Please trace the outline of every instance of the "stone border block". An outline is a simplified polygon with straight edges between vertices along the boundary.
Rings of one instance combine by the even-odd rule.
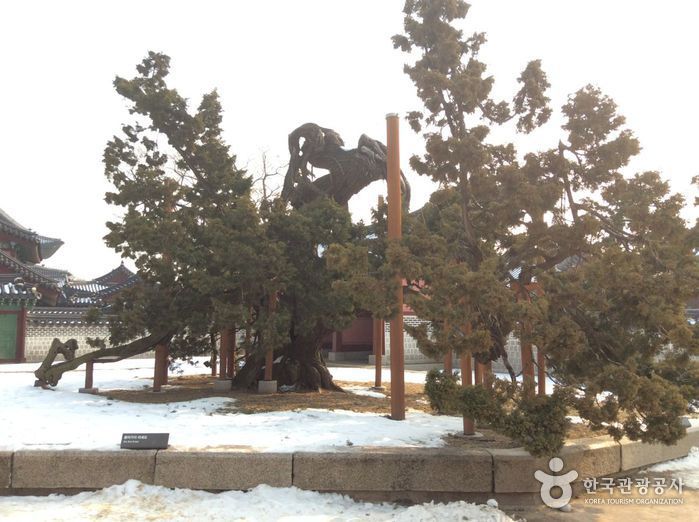
[[[560,474],[573,470],[577,471],[578,475],[577,482],[589,477],[598,477],[618,473],[621,469],[621,451],[618,443],[610,438],[590,438],[572,441],[564,446],[558,456],[564,461],[564,467]],[[488,450],[493,456],[494,489],[495,493],[507,493],[538,492],[542,485],[534,476],[535,470],[541,470],[550,474],[548,464],[550,457],[535,458],[522,448]]]
[[[279,487],[287,487],[292,485],[292,471],[293,453],[265,453],[204,451],[190,452],[181,452],[169,450],[157,453],[155,469],[155,484],[168,487],[215,490],[246,490],[262,484]]]
[[[12,466],[13,453],[8,451],[0,451],[0,489],[8,488],[11,486]]]
[[[34,450],[28,451],[15,451],[12,474],[12,488],[82,488],[97,489],[123,483],[131,478],[149,484],[153,484],[156,450],[124,451]]]
[[[435,450],[406,448],[395,449],[367,447],[348,452],[330,453],[299,452],[294,455],[294,476],[293,485],[303,489],[319,491],[427,491],[454,492],[490,492],[492,487],[492,457],[485,451],[475,450],[471,451],[440,448]]]
[[[638,468],[686,456],[691,448],[695,446],[699,447],[699,427],[692,427],[687,429],[687,433],[685,437],[679,441],[675,445],[669,446],[662,444],[648,444],[638,441],[631,441],[623,438],[620,442],[621,447],[622,467],[624,471]]]

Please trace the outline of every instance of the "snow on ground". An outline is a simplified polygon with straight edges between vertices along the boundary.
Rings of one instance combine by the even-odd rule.
[[[374,382],[375,378],[375,371],[374,367],[341,367],[328,367],[335,380],[355,382]],[[405,382],[409,383],[424,384],[427,371],[412,370],[405,370]],[[382,382],[391,382],[390,368],[382,368]]]
[[[686,457],[655,465],[647,470],[650,472],[673,472],[673,476],[681,477],[684,485],[693,489],[699,489],[699,447],[694,447]]]
[[[67,372],[53,391],[33,387],[35,364],[0,366],[0,445],[1,451],[33,448],[109,450],[118,448],[123,432],[169,432],[171,447],[181,449],[250,446],[259,451],[289,452],[306,450],[325,451],[361,445],[392,447],[421,446],[437,447],[443,445],[442,436],[463,429],[460,417],[436,416],[410,410],[404,422],[395,422],[381,414],[311,409],[251,414],[218,411],[221,407],[234,405],[234,400],[223,397],[214,397],[185,402],[157,404],[141,404],[118,401],[102,396],[78,393],[78,388],[84,385],[84,371]],[[102,390],[115,389],[137,389],[150,386],[153,370],[153,360],[142,359],[95,366],[94,384]],[[206,373],[208,368],[184,365],[184,373]],[[353,373],[345,371],[344,379]],[[360,385],[356,390],[367,392]]]
[[[98,491],[81,493],[75,496],[51,495],[47,497],[0,497],[0,518],[9,518],[17,522],[44,520],[76,522],[99,520],[103,522],[130,520],[168,521],[217,520],[293,521],[297,520],[312,521],[428,521],[441,522],[471,520],[502,522],[511,520],[506,514],[492,507],[461,502],[445,504],[424,504],[407,507],[385,503],[377,504],[354,501],[348,497],[337,494],[323,494],[291,488],[278,488],[262,485],[248,492],[232,491],[216,494],[205,492],[146,485],[131,479],[123,484]]]

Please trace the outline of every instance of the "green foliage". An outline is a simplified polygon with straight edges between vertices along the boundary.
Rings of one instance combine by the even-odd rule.
[[[678,418],[699,395],[699,331],[685,320],[684,307],[699,294],[699,228],[689,228],[680,214],[685,203],[655,171],[626,176],[621,172],[641,147],[611,99],[589,84],[571,95],[561,109],[563,139],[542,151],[520,153],[512,143],[493,141],[490,129],[510,125],[512,132],[532,132],[549,120],[548,80],[538,60],[528,62],[518,80],[521,88],[507,101],[492,97],[494,81],[478,54],[486,41],[484,33],[466,34],[462,26],[469,4],[459,0],[410,0],[405,3],[405,32],[394,37],[394,44],[415,60],[404,67],[425,107],[406,116],[412,128],[424,136],[425,154],[410,158],[413,170],[441,184],[425,207],[405,221],[406,237],[393,259],[394,268],[412,282],[406,301],[430,326],[408,328],[423,352],[437,358],[448,350],[473,355],[482,362],[506,356],[505,343],[510,332],[544,351],[549,374],[578,395],[565,399],[596,428],[604,428],[613,436],[671,443],[684,434]],[[536,398],[517,388],[512,370],[512,391],[488,399],[481,388],[466,392],[471,414],[524,441],[538,452],[551,450],[563,439],[562,397]],[[507,422],[495,422],[505,407]],[[544,423],[552,435],[538,434]]]
[[[171,332],[170,353],[184,357],[209,352],[216,347],[219,332],[225,328],[250,329],[253,338],[246,348],[251,366],[238,374],[244,386],[255,380],[265,351],[274,350],[292,365],[315,366],[295,372],[311,389],[331,382],[330,374],[318,375],[324,365],[319,355],[321,339],[330,332],[347,327],[357,314],[357,300],[343,292],[344,271],[327,268],[326,253],[337,248],[351,250],[363,240],[360,228],[352,224],[348,210],[323,197],[298,209],[291,209],[281,200],[254,201],[251,195],[251,177],[236,165],[236,158],[222,138],[222,110],[216,90],[204,95],[196,110],[191,109],[187,100],[167,85],[170,57],[151,52],[137,68],[138,75],[132,79],[116,78],[115,88],[127,101],[134,120],[109,142],[104,153],[105,174],[115,189],[106,195],[107,202],[122,208],[121,220],[108,223],[107,244],[135,263],[144,284],[121,293],[111,309],[118,314],[111,327],[111,344],[118,344],[153,331]]]
[[[566,416],[570,402],[570,394],[558,388],[549,396],[529,395],[511,384],[496,380],[494,391],[478,386],[464,388],[461,394],[461,410],[466,416],[487,424],[492,428],[508,436],[519,443],[534,456],[552,456],[558,453],[564,444],[570,423]]]
[[[425,387],[425,392],[428,397],[431,408],[440,414],[449,415],[455,415],[461,410],[459,398],[461,390],[457,377],[453,373],[449,374],[436,369],[432,369],[427,373]]]

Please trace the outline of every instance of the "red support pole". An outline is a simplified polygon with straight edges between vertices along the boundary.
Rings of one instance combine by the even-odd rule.
[[[483,380],[486,387],[488,388],[492,388],[493,384],[494,377],[492,371],[492,361],[488,361],[484,366],[484,376]]]
[[[264,380],[269,381],[273,380],[273,350],[269,349],[266,353],[265,361],[265,365]]]
[[[168,358],[168,345],[161,343],[156,346],[155,350],[154,373],[154,378],[153,391],[157,392],[161,391],[161,386],[167,384]]]
[[[26,342],[27,314],[26,304],[22,303],[19,315],[18,314],[17,337],[18,344],[16,352],[16,361],[23,364],[26,360],[25,356]]]
[[[479,362],[474,359],[475,363],[475,372],[474,370],[475,378],[475,385],[482,385],[483,383],[483,365]]]
[[[91,360],[86,362],[85,375],[85,390],[89,390],[93,388],[93,378],[94,362]]]
[[[526,394],[532,394],[535,386],[534,377],[534,370],[532,346],[528,339],[528,332],[525,327],[525,333],[521,342],[522,375],[523,377],[523,387]]]
[[[383,341],[384,335],[383,320],[374,318],[373,321],[373,334],[372,345],[375,362],[375,379],[374,388],[382,388],[382,363]]]
[[[444,357],[444,372],[449,375],[453,375],[453,354],[452,350],[448,350],[448,351]]]
[[[403,324],[403,296],[402,279],[399,274],[397,278],[397,288],[395,298],[398,311],[395,317],[391,320],[390,337],[391,353],[390,357],[391,369],[391,419],[396,420],[405,420],[404,349]],[[388,240],[400,240],[402,235],[402,222],[400,178],[399,133],[399,118],[397,114],[387,114],[387,174],[388,196]]]

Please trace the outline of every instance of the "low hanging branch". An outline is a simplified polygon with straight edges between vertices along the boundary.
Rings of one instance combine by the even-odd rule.
[[[112,357],[111,363],[147,352],[159,344],[169,342],[173,335],[173,331],[165,331],[152,334],[127,344],[114,347],[98,349],[76,358],[75,353],[78,347],[78,343],[74,338],[62,343],[59,339],[55,338],[46,357],[40,366],[34,373],[37,379],[36,385],[41,387],[56,386],[64,373],[77,368],[84,363],[104,357]],[[65,361],[53,365],[55,358],[60,354],[64,355]]]

